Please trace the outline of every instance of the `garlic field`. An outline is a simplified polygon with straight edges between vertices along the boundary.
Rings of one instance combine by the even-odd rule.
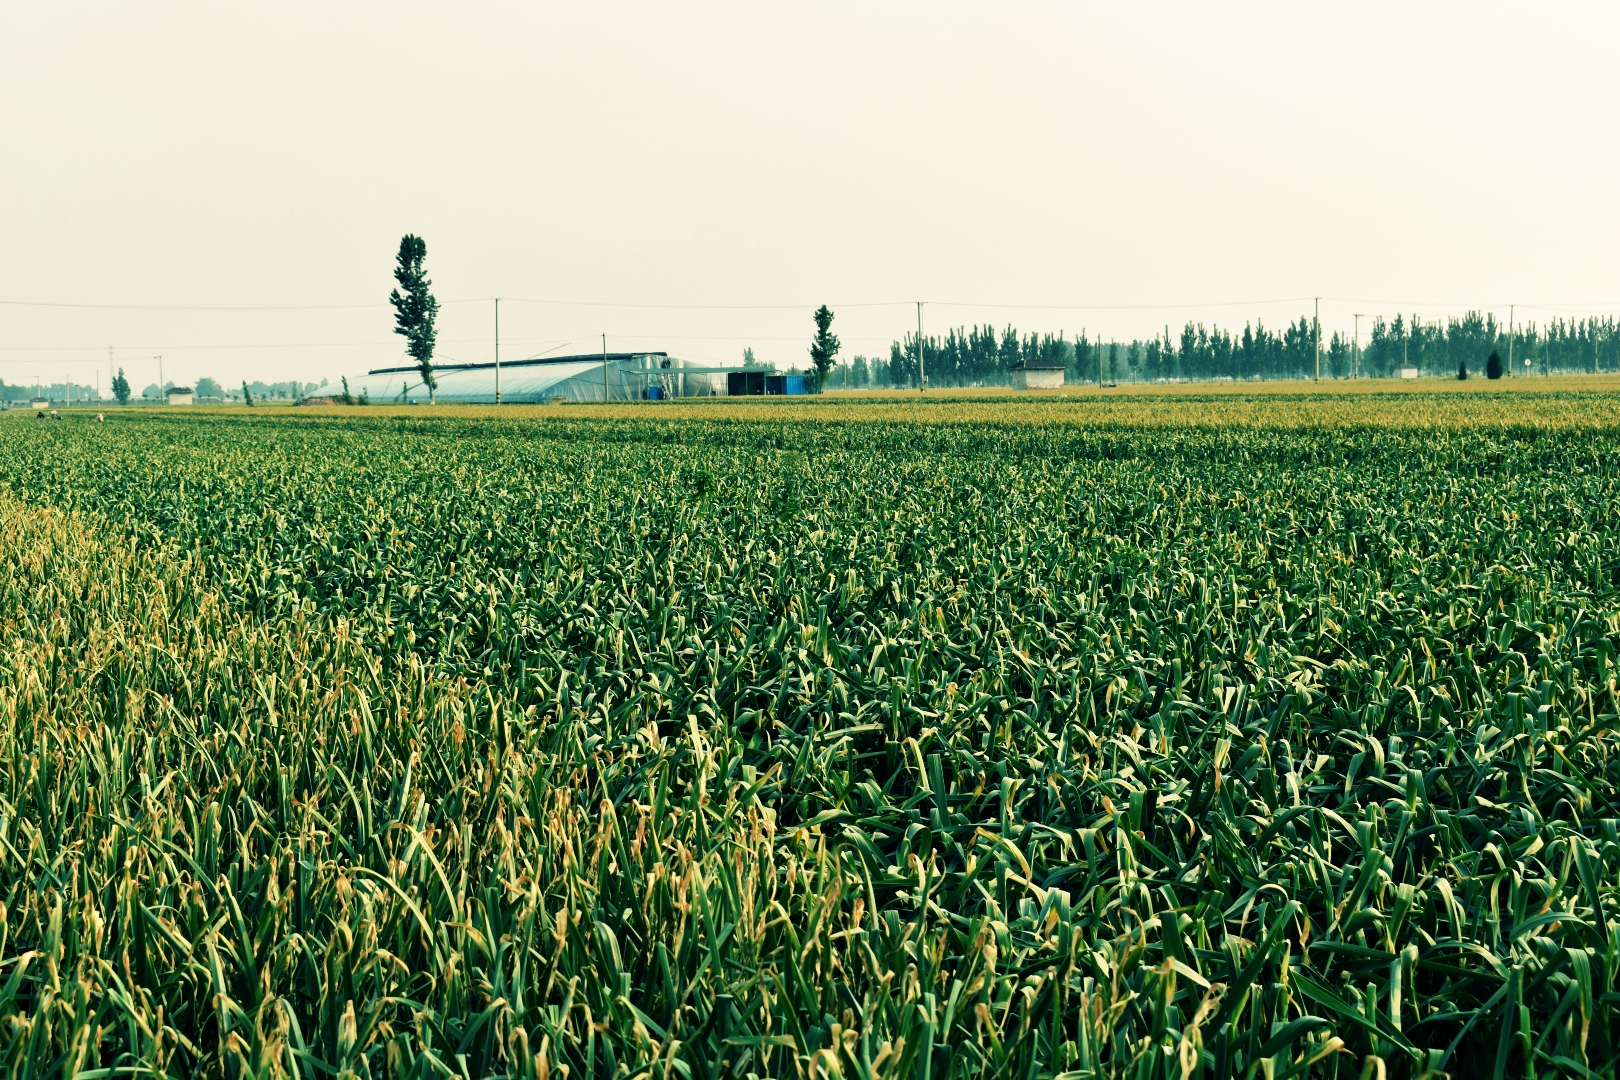
[[[1336,424],[1331,393],[1246,414],[1239,394],[1096,407],[1085,402],[841,405],[526,410],[157,410],[0,421],[0,1054],[11,1075],[299,1077],[1284,1077],[1613,1075],[1620,1052],[1620,699],[1620,394],[1589,389],[1462,400],[1406,393]]]

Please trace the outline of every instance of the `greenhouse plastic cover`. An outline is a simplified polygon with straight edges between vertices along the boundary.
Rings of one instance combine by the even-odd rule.
[[[634,400],[641,398],[647,379],[642,373],[649,358],[643,355],[610,354],[604,389],[604,365],[601,358],[569,358],[548,362],[520,361],[500,366],[500,396],[502,403],[545,403],[558,398],[570,401]],[[372,404],[427,403],[430,394],[416,369],[380,369],[350,380],[349,392],[356,396],[366,395]],[[494,403],[496,399],[496,369],[491,363],[473,366],[435,369],[438,386],[433,398],[440,403]],[[665,369],[660,374],[677,374],[677,370]]]

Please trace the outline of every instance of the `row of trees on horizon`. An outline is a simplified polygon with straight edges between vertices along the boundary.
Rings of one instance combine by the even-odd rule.
[[[37,393],[52,401],[107,401],[116,398],[116,385],[112,392],[103,391],[92,385],[83,385],[70,381],[50,383],[9,384],[0,379],[0,401],[30,400]],[[320,383],[293,381],[267,383],[257,380],[245,384],[253,400],[296,400],[314,393],[328,384],[324,380]],[[196,381],[193,390],[198,400],[238,401],[243,399],[242,389],[225,388],[215,380],[205,376]],[[155,380],[133,397],[156,401],[163,395]],[[173,380],[165,380],[165,389],[180,385]]]
[[[924,336],[922,354],[930,386],[1006,385],[1014,365],[1032,360],[1062,362],[1070,383],[1293,379],[1316,375],[1316,336],[1310,318],[1303,316],[1275,331],[1257,321],[1236,332],[1188,321],[1178,334],[1123,342],[1049,334],[1020,334],[1011,324],[1000,331],[989,325],[952,328],[942,336]],[[1620,327],[1612,316],[1514,325],[1511,333],[1490,313],[1471,311],[1460,317],[1426,321],[1417,316],[1373,319],[1359,355],[1349,335],[1335,331],[1321,339],[1321,375],[1325,378],[1394,377],[1406,365],[1425,375],[1454,376],[1461,366],[1482,375],[1490,352],[1513,362],[1513,374],[1590,373],[1620,371]],[[915,387],[919,376],[917,336],[912,333],[891,344],[888,357],[856,356],[829,372],[827,388]]]

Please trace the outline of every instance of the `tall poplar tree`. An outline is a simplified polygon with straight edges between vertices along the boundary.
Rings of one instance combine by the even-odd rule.
[[[813,315],[817,330],[815,337],[809,350],[814,372],[815,390],[818,394],[823,388],[829,370],[841,346],[840,339],[829,330],[835,316],[826,305],[822,305]]]
[[[437,383],[433,373],[432,361],[436,336],[436,318],[439,304],[430,291],[431,283],[424,270],[426,250],[425,240],[408,233],[401,239],[394,276],[399,286],[391,292],[390,301],[396,312],[396,332],[406,339],[408,352],[415,361],[430,395],[430,404],[434,402]]]

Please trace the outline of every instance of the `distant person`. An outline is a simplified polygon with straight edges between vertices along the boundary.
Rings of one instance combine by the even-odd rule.
[[[99,413],[96,416],[96,422],[104,422],[104,418],[103,414]]]

